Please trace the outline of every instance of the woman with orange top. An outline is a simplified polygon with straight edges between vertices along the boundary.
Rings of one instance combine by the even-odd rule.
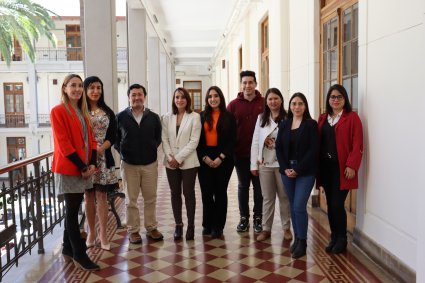
[[[202,193],[203,211],[203,235],[211,235],[212,238],[220,238],[223,234],[223,230],[225,225],[227,214],[227,188],[233,169],[233,150],[236,140],[236,121],[232,113],[227,110],[224,95],[220,88],[216,86],[212,86],[207,91],[205,101],[205,109],[201,114],[201,120],[202,130],[197,152],[201,164],[198,175]]]

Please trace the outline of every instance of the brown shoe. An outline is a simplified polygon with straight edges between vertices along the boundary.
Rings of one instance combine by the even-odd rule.
[[[139,233],[137,232],[135,232],[130,234],[129,239],[130,243],[134,244],[138,244],[142,243],[142,239]]]
[[[293,236],[291,232],[290,228],[286,229],[284,231],[284,240],[292,240]]]
[[[257,236],[256,240],[259,241],[263,241],[269,238],[270,238],[271,234],[271,232],[269,231],[263,230],[263,232],[262,230],[258,236]]]
[[[163,235],[156,229],[152,230],[147,232],[147,236],[153,240],[158,241],[159,241],[163,239]]]

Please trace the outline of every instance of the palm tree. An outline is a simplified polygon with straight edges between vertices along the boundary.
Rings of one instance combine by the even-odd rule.
[[[13,44],[14,40],[17,40],[28,55],[31,61],[34,62],[35,56],[35,42],[43,35],[45,35],[55,48],[56,42],[54,34],[50,31],[54,28],[54,23],[49,13],[56,15],[56,14],[31,0],[0,0],[0,52],[9,67],[12,59],[12,55],[14,47]]]

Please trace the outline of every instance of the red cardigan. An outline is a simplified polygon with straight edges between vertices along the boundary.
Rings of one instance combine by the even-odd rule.
[[[81,176],[81,173],[78,167],[70,160],[66,157],[75,152],[76,152],[82,161],[85,162],[86,151],[84,141],[82,127],[77,115],[72,107],[69,107],[71,114],[68,113],[63,103],[62,103],[52,108],[50,116],[52,127],[54,143],[54,149],[52,167],[52,171],[58,173],[66,175]],[[86,118],[86,123],[88,126],[88,137],[89,151],[88,162],[90,162],[92,150],[96,150],[97,146],[92,129],[88,120]]]
[[[358,113],[352,112],[347,113],[344,111],[338,122],[335,126],[335,134],[336,144],[340,174],[340,190],[353,189],[358,189],[358,171],[361,163],[363,152],[363,133],[361,120],[357,114]],[[355,177],[350,180],[346,179],[344,175],[344,171],[347,166],[355,170]],[[323,124],[327,121],[327,114],[325,113],[320,116],[318,121],[320,140],[321,142],[321,132]],[[320,180],[318,180],[318,185],[320,185]]]

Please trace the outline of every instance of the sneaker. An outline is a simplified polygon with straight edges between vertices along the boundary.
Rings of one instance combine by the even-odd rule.
[[[259,233],[263,230],[262,225],[262,218],[258,216],[254,217],[254,219],[253,224],[255,233]]]
[[[240,220],[239,224],[237,226],[237,232],[244,232],[248,231],[249,227],[249,221],[247,217],[241,217]]]

